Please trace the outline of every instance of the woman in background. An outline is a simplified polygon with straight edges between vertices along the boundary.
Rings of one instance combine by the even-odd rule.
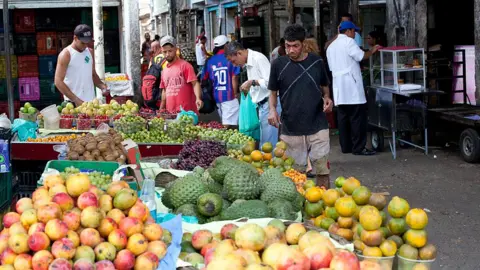
[[[318,44],[315,38],[306,38],[304,42],[304,52],[308,53],[317,54],[315,55],[320,55],[320,52]]]

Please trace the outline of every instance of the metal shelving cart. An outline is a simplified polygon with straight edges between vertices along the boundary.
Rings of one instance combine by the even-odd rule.
[[[370,73],[371,85],[368,89],[368,103],[369,123],[371,131],[372,145],[375,150],[379,151],[383,150],[384,138],[384,132],[389,132],[392,136],[389,144],[394,160],[397,156],[396,142],[402,147],[412,146],[422,150],[428,155],[427,107],[429,95],[435,95],[443,92],[426,89],[426,82],[425,52],[423,48],[392,47],[382,49],[375,55],[370,58]],[[422,144],[416,144],[409,138],[412,133],[420,133],[424,139]]]

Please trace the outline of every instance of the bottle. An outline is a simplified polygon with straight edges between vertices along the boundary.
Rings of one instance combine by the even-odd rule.
[[[143,202],[148,208],[153,219],[156,221],[157,215],[156,215],[155,188],[155,184],[154,180],[147,178],[146,177],[143,181],[140,199],[143,201]]]

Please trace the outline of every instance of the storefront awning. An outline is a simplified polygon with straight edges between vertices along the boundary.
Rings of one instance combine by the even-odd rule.
[[[378,5],[381,4],[385,5],[386,4],[386,0],[360,0],[359,3],[360,7],[361,6]]]
[[[73,1],[57,0],[9,0],[8,3],[10,9],[23,9],[46,8],[64,8],[87,7],[92,7],[92,0],[77,0]],[[102,3],[103,7],[120,6],[121,0],[103,0]],[[3,1],[0,0],[0,2],[3,6]]]

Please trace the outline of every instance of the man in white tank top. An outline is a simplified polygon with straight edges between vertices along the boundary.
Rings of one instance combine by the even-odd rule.
[[[199,41],[196,45],[196,58],[198,69],[198,74],[201,74],[203,70],[207,56],[206,46],[207,38],[204,36],[202,36]]]
[[[95,63],[92,49],[87,47],[93,40],[93,31],[88,25],[82,24],[76,27],[74,31],[74,39],[71,45],[67,47],[59,54],[55,76],[55,85],[64,96],[65,100],[69,100],[78,106],[85,102],[92,101],[95,97],[95,86],[99,88],[106,94],[107,92],[107,87],[100,79],[95,70]]]

